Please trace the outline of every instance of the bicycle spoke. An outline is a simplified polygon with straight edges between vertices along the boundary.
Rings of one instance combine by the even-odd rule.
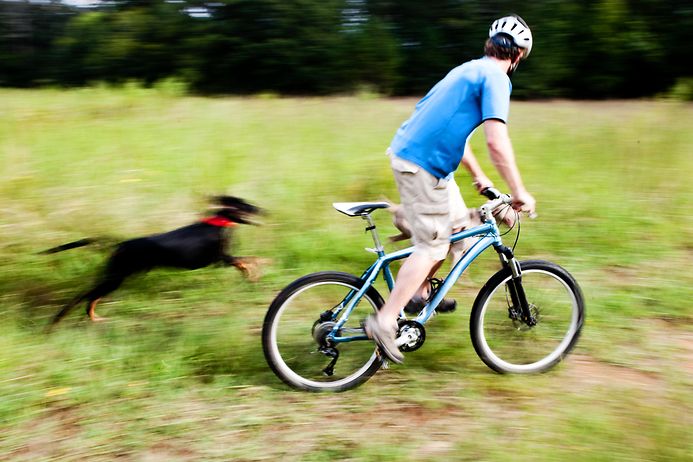
[[[583,310],[581,294],[569,277],[562,274],[560,267],[550,264],[535,262],[522,270],[522,283],[530,313],[536,322],[534,326],[522,319],[519,307],[515,307],[509,299],[507,286],[511,275],[507,274],[504,279],[488,284],[482,298],[483,304],[475,305],[472,315],[472,337],[475,348],[483,360],[491,367],[501,372],[530,372],[544,370],[559,361],[563,355],[572,347],[581,327]]]
[[[327,273],[319,277],[315,277],[279,296],[271,311],[271,324],[263,329],[263,339],[267,359],[281,378],[292,385],[309,389],[328,389],[337,388],[359,382],[376,371],[382,360],[376,355],[374,343],[366,338],[360,324],[361,320],[378,308],[382,299],[374,300],[366,294],[358,301],[345,324],[336,333],[336,337],[343,337],[347,341],[333,342],[330,337],[333,333],[338,320],[324,313],[334,313],[333,308],[345,305],[344,300],[352,299],[358,288],[356,284],[361,283],[358,278],[342,276],[336,277]],[[346,314],[342,310],[339,319]]]

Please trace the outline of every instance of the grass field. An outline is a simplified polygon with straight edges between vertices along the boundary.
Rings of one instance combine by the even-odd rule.
[[[476,292],[497,268],[496,256],[486,254],[453,291],[461,309],[430,321],[426,346],[408,356],[405,365],[383,370],[359,389],[341,394],[308,394],[287,389],[269,370],[261,353],[260,328],[267,306],[281,288],[300,275],[325,268],[358,273],[372,260],[362,222],[337,214],[330,202],[397,198],[384,150],[397,127],[409,114],[416,100],[357,97],[315,99],[182,97],[155,90],[98,88],[69,91],[0,91],[0,459],[15,461],[80,460],[170,461],[185,460],[391,461],[486,460],[680,461],[693,459],[693,382],[693,220],[690,215],[693,196],[693,105],[664,102],[517,102],[512,105],[510,129],[525,182],[538,200],[539,220],[524,221],[517,253],[521,258],[550,258],[570,270],[581,283],[587,302],[587,320],[578,349],[553,371],[537,376],[499,376],[479,361],[469,341],[468,314]],[[132,280],[102,303],[100,313],[110,320],[101,324],[86,323],[80,306],[49,336],[42,331],[51,315],[90,281],[109,250],[95,246],[45,257],[36,251],[87,236],[105,236],[112,240],[168,230],[197,219],[211,193],[232,193],[268,209],[263,226],[236,228],[235,253],[272,259],[260,283],[248,283],[233,269],[211,268],[190,272],[156,271]],[[475,136],[472,143],[488,173],[501,186],[487,159],[482,136]],[[481,203],[463,173],[457,178],[471,206]],[[395,234],[385,213],[378,218],[384,235]]]

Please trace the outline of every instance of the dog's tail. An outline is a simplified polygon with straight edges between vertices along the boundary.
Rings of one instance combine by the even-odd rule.
[[[51,248],[38,252],[38,254],[51,254],[60,252],[89,245],[95,242],[97,239],[89,238],[85,238],[79,240],[64,244]]]
[[[87,298],[90,294],[90,292],[85,292],[75,297],[56,314],[51,321],[51,322],[45,329],[45,333],[50,333],[55,325],[73,308],[78,304]]]

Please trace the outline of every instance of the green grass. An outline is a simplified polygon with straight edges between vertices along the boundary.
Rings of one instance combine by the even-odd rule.
[[[384,149],[415,103],[414,99],[330,98],[201,98],[169,96],[155,90],[94,88],[70,91],[0,91],[0,397],[0,452],[6,460],[406,460],[644,460],[690,460],[693,369],[692,217],[692,105],[661,102],[573,102],[513,103],[510,129],[525,182],[538,200],[539,220],[524,221],[517,253],[521,258],[549,258],[569,269],[579,279],[587,300],[587,323],[575,353],[553,372],[535,376],[498,376],[477,359],[468,337],[468,314],[476,292],[498,266],[494,255],[485,255],[453,292],[461,307],[456,314],[432,320],[424,348],[407,356],[406,364],[381,371],[361,388],[337,396],[289,391],[269,370],[261,352],[260,329],[267,306],[280,289],[301,274],[330,268],[358,274],[373,258],[362,249],[370,244],[361,223],[336,213],[330,202],[397,198]],[[92,280],[108,249],[91,247],[49,256],[36,255],[38,250],[87,236],[108,236],[111,240],[167,230],[197,219],[207,194],[232,193],[258,203],[269,211],[263,227],[238,227],[234,241],[236,253],[273,259],[260,283],[246,283],[234,269],[209,268],[192,272],[156,271],[128,283],[99,306],[108,323],[92,326],[77,309],[49,336],[42,331],[52,313]],[[471,141],[488,173],[501,186],[486,157],[482,135]],[[470,205],[480,204],[463,172],[457,177]],[[383,212],[378,221],[384,235],[395,233]]]

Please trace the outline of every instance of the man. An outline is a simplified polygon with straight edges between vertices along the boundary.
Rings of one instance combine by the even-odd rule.
[[[369,317],[365,324],[366,334],[375,341],[384,355],[395,363],[402,363],[403,355],[396,346],[397,320],[402,309],[409,302],[420,303],[430,290],[428,279],[434,274],[445,258],[450,247],[449,238],[452,231],[463,226],[466,218],[464,204],[452,175],[462,161],[478,183],[488,181],[471,154],[467,141],[474,129],[482,124],[492,162],[508,186],[513,199],[513,207],[519,211],[534,212],[535,200],[524,187],[516,162],[506,123],[508,116],[511,85],[509,78],[521,60],[529,55],[532,45],[531,31],[519,16],[508,16],[496,20],[491,26],[483,58],[467,62],[452,70],[419,101],[411,117],[399,128],[388,150],[402,205],[411,228],[415,250],[401,266],[392,293],[377,315]]]

